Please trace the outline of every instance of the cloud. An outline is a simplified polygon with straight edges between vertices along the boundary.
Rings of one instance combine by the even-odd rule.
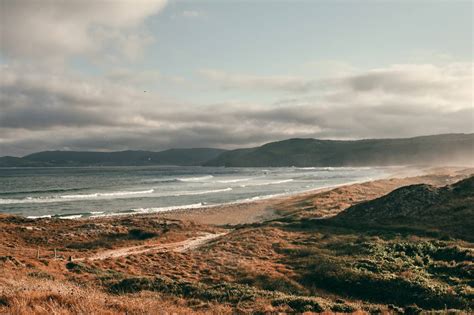
[[[203,13],[201,11],[193,10],[186,10],[182,12],[182,16],[186,18],[197,18],[203,16]]]
[[[134,1],[132,6],[128,1],[99,1],[93,0],[71,1],[49,0],[40,1],[30,0],[17,1],[13,0],[6,0],[1,2],[0,19],[1,50],[4,55],[13,58],[43,59],[57,61],[73,56],[84,54],[109,54],[114,53],[129,58],[137,58],[143,51],[143,47],[152,42],[152,36],[142,27],[145,19],[159,12],[166,5],[166,0],[140,0]]]
[[[217,82],[220,88],[242,90],[251,90],[264,92],[269,90],[290,93],[297,95],[313,93],[329,93],[328,99],[335,100],[349,94],[350,98],[357,97],[361,102],[372,103],[377,103],[379,99],[385,99],[393,96],[399,98],[408,97],[427,98],[423,101],[428,101],[433,96],[433,106],[442,106],[457,109],[466,107],[472,100],[472,83],[473,63],[450,63],[443,65],[421,64],[397,64],[389,67],[364,71],[358,71],[352,67],[345,65],[329,76],[316,79],[293,76],[260,76],[245,74],[234,74],[212,69],[200,70],[199,74],[212,81]]]
[[[125,68],[116,68],[105,74],[106,78],[113,82],[124,84],[130,84],[139,86],[151,84],[158,82],[163,77],[158,70],[145,70],[141,71],[133,70]]]
[[[162,83],[182,84],[186,82],[186,81],[183,77],[177,76],[164,75],[160,73],[160,71],[152,69],[139,70],[135,70],[127,68],[119,67],[110,70],[104,74],[105,78],[114,83],[126,85],[131,85],[141,89],[145,89],[148,87],[152,87],[157,84]]]
[[[378,92],[386,94],[400,95],[422,97],[427,97],[436,96],[435,101],[453,109],[466,107],[468,102],[472,102],[472,82],[473,64],[461,63],[452,63],[444,66],[436,66],[428,64],[414,65],[394,65],[385,69],[375,69],[362,74],[356,75],[343,79],[355,92],[366,93],[373,93]]]
[[[213,69],[204,69],[199,71],[202,76],[210,80],[218,83],[222,88],[229,89],[239,89],[262,90],[282,91],[289,92],[307,92],[315,88],[316,82],[313,80],[292,76],[263,76],[244,74],[229,73]]]
[[[5,66],[1,69],[0,84],[0,155],[20,155],[47,149],[104,150],[143,149],[158,150],[173,147],[196,147],[203,146],[233,148],[257,145],[265,142],[294,137],[308,137],[345,139],[383,137],[407,137],[417,135],[456,132],[474,132],[474,110],[472,103],[472,63],[439,65],[397,65],[324,80],[324,89],[305,90],[269,104],[254,102],[224,102],[204,105],[166,101],[151,91],[146,93],[130,84],[129,72],[101,78],[84,78],[67,72],[51,73],[18,66]],[[144,73],[145,80],[149,76],[160,75],[155,73]]]

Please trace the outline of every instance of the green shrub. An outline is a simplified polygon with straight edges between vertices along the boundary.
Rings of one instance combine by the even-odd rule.
[[[405,307],[404,313],[407,315],[415,315],[420,314],[423,310],[420,308],[415,304],[413,305],[412,305]]]
[[[158,236],[158,234],[154,232],[144,230],[140,229],[130,229],[128,233],[130,239],[140,240],[144,240]]]
[[[329,243],[301,246],[295,249],[289,248],[281,250],[289,258],[288,262],[299,272],[301,284],[308,288],[319,288],[340,294],[379,303],[403,306],[415,304],[427,309],[442,309],[446,307],[468,309],[473,307],[473,300],[468,288],[472,283],[474,272],[471,267],[472,251],[440,241],[410,241],[397,239],[388,241],[360,239],[354,243],[348,243],[344,244],[343,240],[348,239],[346,235],[342,238],[336,235]]]
[[[222,303],[229,303],[232,305],[236,305],[240,303],[252,302],[259,298],[268,299],[273,306],[286,306],[297,312],[311,311],[320,312],[324,310],[323,306],[313,297],[299,296],[285,294],[281,292],[261,290],[243,284],[222,283],[214,285],[210,285],[181,281],[175,281],[168,278],[158,276],[153,278],[129,278],[109,284],[109,290],[114,293],[118,294],[138,292],[143,290],[160,292],[188,299],[195,299],[207,301],[214,301]]]
[[[305,311],[321,312],[325,310],[315,299],[308,297],[304,297],[288,296],[286,297],[273,299],[271,303],[274,306],[288,305],[293,311],[298,312],[307,312]]]
[[[357,310],[353,307],[349,305],[345,304],[335,304],[331,307],[331,311],[335,312],[346,313],[352,313]]]
[[[115,293],[131,293],[138,292],[143,290],[163,292],[177,296],[188,298],[195,298],[203,300],[236,303],[240,301],[254,300],[261,292],[251,287],[244,285],[224,283],[216,285],[207,285],[199,283],[194,283],[182,281],[174,281],[168,278],[158,276],[153,278],[130,278],[124,279],[116,283],[110,284],[110,290]]]

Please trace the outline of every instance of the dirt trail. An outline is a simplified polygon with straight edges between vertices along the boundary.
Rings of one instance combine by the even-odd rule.
[[[104,260],[110,258],[115,258],[127,256],[140,254],[148,252],[166,252],[170,251],[179,252],[184,252],[195,249],[216,238],[223,236],[228,233],[220,233],[214,234],[210,233],[206,233],[206,234],[188,239],[183,241],[171,243],[161,244],[151,244],[128,247],[105,251],[98,253],[86,258],[78,258],[74,261],[95,260]]]

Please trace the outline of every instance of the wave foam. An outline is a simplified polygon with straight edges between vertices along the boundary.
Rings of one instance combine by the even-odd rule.
[[[178,181],[185,182],[194,182],[198,181],[207,180],[213,178],[213,176],[211,175],[207,175],[205,176],[193,177],[181,178],[177,178]]]
[[[276,194],[262,195],[249,198],[236,201],[233,203],[244,203],[261,200],[270,199],[275,197],[279,197],[284,196],[289,194],[287,193],[278,193],[280,194]]]
[[[247,181],[251,180],[253,178],[242,178],[238,179],[224,180],[222,180],[216,181],[219,183],[233,183]]]
[[[60,196],[60,198],[67,199],[80,199],[87,198],[104,197],[123,196],[141,194],[146,194],[153,193],[155,189],[148,189],[150,190],[136,191],[122,191],[107,193],[98,193],[88,194],[68,195],[64,195]]]
[[[81,218],[84,215],[77,214],[79,215],[73,215],[59,216],[59,219],[67,219],[72,220]]]
[[[294,179],[285,179],[287,180],[282,180],[269,182],[259,183],[243,185],[241,185],[241,187],[245,187],[260,186],[274,185],[279,184],[290,182],[294,181]]]
[[[164,212],[183,209],[196,209],[206,207],[208,206],[203,203],[197,203],[193,204],[173,206],[162,207],[140,208],[136,208],[129,210],[121,212],[115,212],[103,213],[90,216],[90,218],[99,218],[104,217],[119,216],[139,214],[153,213],[160,212]]]
[[[11,191],[1,192],[0,195],[13,195],[18,194],[37,193],[61,193],[73,191],[78,191],[84,188],[66,188],[62,189],[56,188],[54,189],[43,189],[31,190]]]
[[[223,192],[227,191],[231,191],[232,189],[233,188],[229,187],[228,188],[212,190],[200,191],[190,191],[173,194],[170,196],[176,196],[176,197],[180,196],[197,195],[209,194]]]
[[[105,197],[117,197],[133,195],[137,195],[153,193],[155,191],[152,189],[148,190],[138,191],[122,191],[107,193],[97,193],[89,194],[69,195],[51,196],[43,197],[28,197],[21,199],[0,199],[0,204],[12,204],[35,203],[49,203],[69,201],[78,200],[84,200]]]
[[[46,218],[50,218],[53,216],[49,215],[44,215],[40,216],[27,216],[27,219],[37,219]]]
[[[175,206],[162,207],[142,208],[136,208],[131,210],[137,213],[142,213],[163,212],[176,210],[183,209],[195,209],[205,207],[206,205],[202,203],[197,203],[193,204]]]

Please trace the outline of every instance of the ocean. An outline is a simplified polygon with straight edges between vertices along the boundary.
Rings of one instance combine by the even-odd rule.
[[[314,167],[304,168],[292,167],[280,168],[175,167],[170,166],[128,167],[81,167],[59,168],[0,168],[0,213],[16,214],[32,218],[47,217],[56,217],[68,219],[166,211],[183,208],[199,208],[214,205],[257,200],[359,181],[365,181],[384,177],[389,174],[389,168],[318,168]]]

